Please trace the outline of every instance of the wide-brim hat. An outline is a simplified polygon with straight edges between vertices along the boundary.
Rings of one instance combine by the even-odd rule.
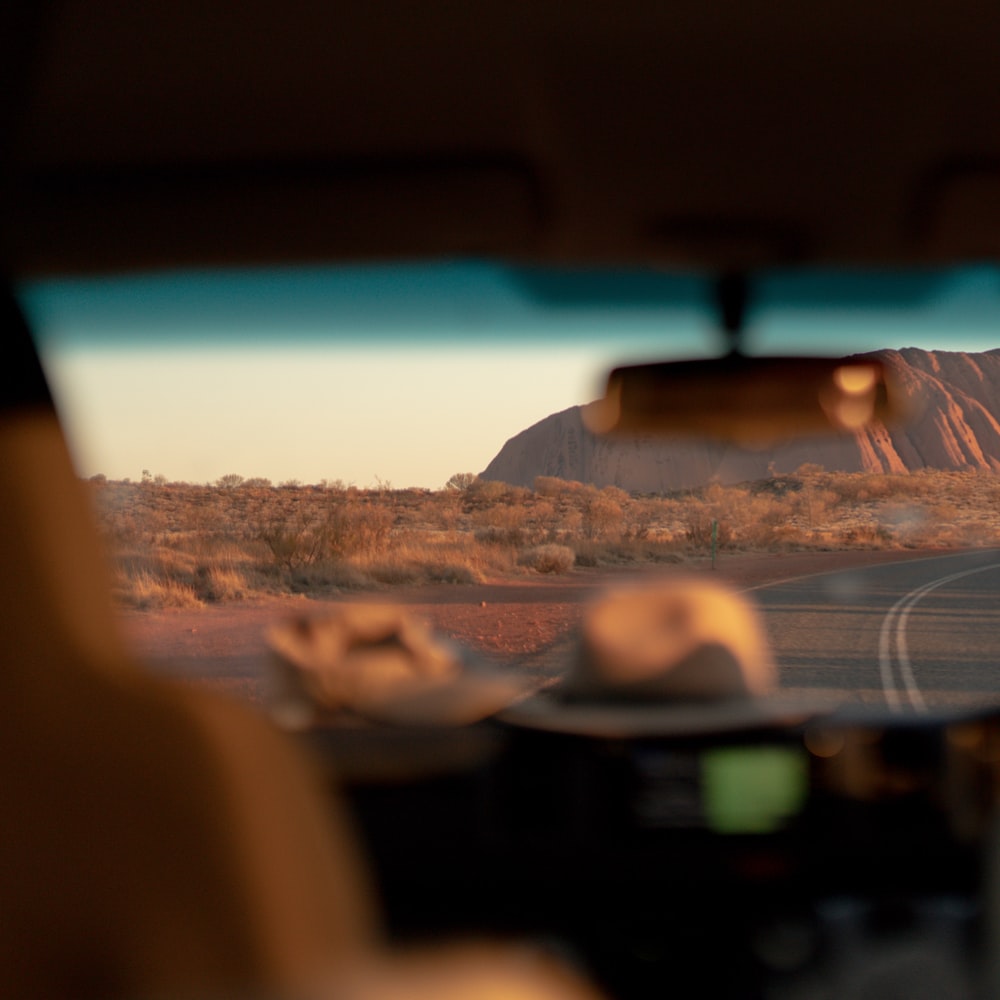
[[[499,711],[497,718],[502,722],[523,728],[604,739],[679,737],[732,733],[761,729],[791,728],[804,725],[833,711],[838,705],[828,701],[811,701],[780,696],[770,696],[757,702],[727,700],[713,703],[638,704],[587,704],[567,702],[554,693],[544,693],[527,698]]]
[[[683,736],[801,725],[836,708],[832,702],[789,697],[779,691],[777,672],[764,630],[751,602],[727,586],[704,577],[678,576],[651,584],[633,585],[611,592],[593,606],[584,618],[577,654],[559,688],[526,699],[500,713],[500,719],[509,724],[553,732],[608,738]]]
[[[272,653],[269,699],[271,711],[278,722],[288,728],[304,728],[344,718],[345,713],[374,722],[408,726],[464,726],[494,715],[531,691],[533,683],[510,671],[499,670],[474,659],[468,652],[434,633],[425,623],[396,605],[349,603],[335,606],[322,617],[304,617],[273,626],[265,636]]]

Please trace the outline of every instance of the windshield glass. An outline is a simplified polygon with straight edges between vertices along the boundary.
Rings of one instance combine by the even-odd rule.
[[[1000,270],[986,267],[899,273],[780,273],[754,281],[743,348],[749,353],[842,355],[884,349],[905,392],[922,401],[909,429],[751,451],[686,440],[604,443],[584,431],[576,408],[599,396],[609,367],[628,362],[720,355],[726,350],[705,276],[646,272],[550,270],[466,262],[174,274],[38,282],[21,288],[75,457],[108,544],[123,620],[143,656],[155,665],[261,702],[267,623],[346,601],[400,603],[477,657],[504,664],[545,685],[557,681],[573,656],[575,631],[589,601],[625,576],[710,572],[753,594],[777,657],[782,687],[837,701],[860,701],[906,711],[995,700],[1000,688],[987,666],[1000,629],[993,588],[1000,585],[996,474],[1000,466],[1000,358],[993,352],[1000,313]]]

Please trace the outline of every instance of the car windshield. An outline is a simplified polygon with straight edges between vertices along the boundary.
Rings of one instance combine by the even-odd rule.
[[[911,424],[822,441],[794,439],[757,450],[679,439],[604,442],[583,429],[578,408],[601,394],[607,369],[618,363],[720,355],[727,350],[705,275],[619,270],[559,270],[480,261],[182,273],[41,281],[20,288],[76,459],[108,547],[122,620],[138,651],[154,667],[264,705],[268,624],[350,602],[399,604],[472,657],[517,671],[539,685],[556,684],[574,655],[576,631],[589,603],[610,586],[634,577],[711,574],[750,594],[760,611],[785,689],[824,699],[913,711],[996,702],[1000,683],[991,667],[1000,630],[999,506],[1000,270],[991,266],[893,273],[775,273],[754,278],[742,348],[747,353],[845,355],[880,350],[913,408]]]

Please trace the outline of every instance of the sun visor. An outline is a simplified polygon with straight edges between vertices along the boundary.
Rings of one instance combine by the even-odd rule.
[[[545,209],[532,168],[516,158],[500,154],[495,156],[378,158],[353,160],[239,161],[154,166],[74,167],[36,171],[27,177],[0,250],[16,263],[18,277],[245,263],[265,264],[287,260],[290,241],[297,260],[473,256],[502,257],[521,252],[536,241]]]
[[[46,379],[26,321],[13,295],[8,289],[0,287],[0,341],[3,345],[3,362],[0,366],[0,416],[19,410],[34,407],[52,409],[53,403]]]

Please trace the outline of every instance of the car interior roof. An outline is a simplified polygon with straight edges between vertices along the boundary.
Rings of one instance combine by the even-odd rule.
[[[3,264],[13,277],[185,266],[474,255],[541,262],[635,264],[718,269],[807,264],[905,265],[994,258],[1000,241],[1000,17],[992,4],[850,1],[823,8],[782,0],[762,5],[632,0],[614,5],[580,5],[557,0],[419,5],[388,0],[332,5],[296,0],[153,0],[134,6],[95,0],[14,0],[5,16],[5,122],[17,121],[4,191]]]

